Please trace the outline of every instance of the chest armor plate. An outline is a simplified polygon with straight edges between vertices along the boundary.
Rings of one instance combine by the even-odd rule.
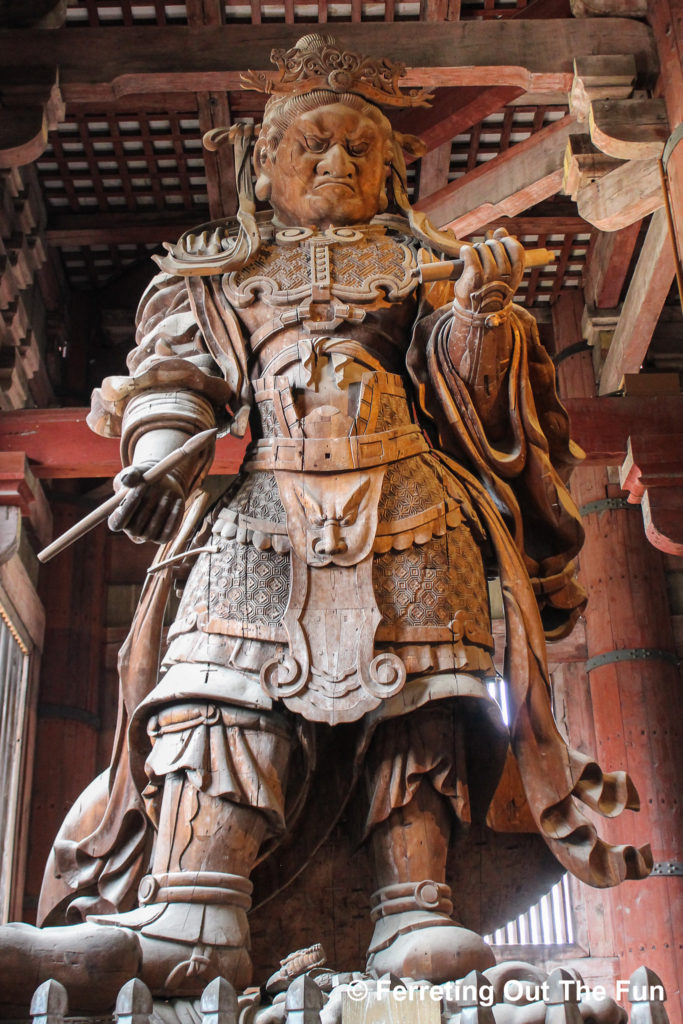
[[[400,301],[417,289],[417,278],[412,274],[417,265],[415,254],[405,242],[388,235],[383,227],[358,228],[328,228],[324,233],[305,228],[286,228],[277,234],[274,243],[263,247],[248,265],[225,276],[222,284],[226,296],[236,308],[245,308],[259,298],[268,305],[292,307],[295,303],[340,301],[362,307],[372,304],[383,298],[392,303]]]

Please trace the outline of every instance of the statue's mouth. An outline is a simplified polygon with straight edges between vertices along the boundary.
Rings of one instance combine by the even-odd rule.
[[[314,186],[315,191],[327,186],[338,187],[342,187],[353,193],[356,191],[353,185],[346,179],[328,178],[322,181],[321,181]]]

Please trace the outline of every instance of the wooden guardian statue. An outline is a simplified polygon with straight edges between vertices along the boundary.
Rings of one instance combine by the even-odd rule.
[[[158,995],[195,994],[219,973],[242,989],[252,981],[248,919],[254,866],[314,807],[321,773],[338,778],[339,802],[318,812],[332,821],[347,800],[364,802],[374,876],[367,879],[367,906],[375,927],[362,969],[440,982],[490,967],[494,957],[482,939],[454,922],[445,862],[451,834],[478,809],[496,825],[498,790],[519,792],[539,833],[565,868],[591,885],[608,886],[648,874],[650,850],[606,845],[579,806],[610,816],[638,805],[632,783],[566,746],[552,719],[544,639],[568,632],[585,602],[573,571],[583,532],[565,481],[581,454],[569,440],[568,423],[532,315],[512,303],[526,260],[521,244],[503,232],[474,247],[436,230],[408,204],[403,149],[417,152],[418,140],[394,132],[384,110],[428,103],[429,96],[399,90],[400,66],[344,51],[328,36],[313,35],[275,56],[277,75],[251,74],[246,83],[270,94],[253,151],[256,199],[268,201],[269,213],[254,213],[248,126],[213,134],[208,144],[235,143],[240,205],[237,221],[212,222],[170,247],[140,305],[128,376],[108,378],[94,395],[90,426],[106,436],[120,436],[126,491],[110,526],[161,545],[120,659],[121,715],[111,768],[85,791],[60,830],[47,868],[40,906],[41,930],[15,925],[8,944],[21,944],[38,964],[67,930],[85,963],[92,934],[125,937],[139,958],[137,972]],[[141,474],[206,428],[243,435],[249,425],[252,439],[241,472],[225,490],[208,487],[211,445],[151,484]],[[493,645],[486,578],[498,572],[504,596],[511,719],[508,731],[487,691]],[[317,762],[316,738],[345,729],[347,765]],[[164,611],[172,584],[183,585],[179,610],[162,645]]]

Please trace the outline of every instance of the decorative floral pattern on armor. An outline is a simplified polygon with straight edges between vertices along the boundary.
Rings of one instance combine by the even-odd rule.
[[[276,483],[272,473],[256,471],[249,474],[237,493],[228,504],[231,509],[257,519],[261,519],[280,524],[284,524],[286,520],[286,513],[281,501]]]
[[[312,298],[328,301],[332,297],[356,304],[368,304],[384,296],[391,302],[397,302],[416,292],[417,282],[412,270],[417,266],[415,253],[405,237],[386,234],[383,228],[372,227],[368,229],[340,228],[319,232],[303,229],[289,229],[296,234],[288,244],[264,246],[245,267],[224,275],[222,286],[225,296],[235,308],[247,307],[259,298],[268,305],[292,307],[293,303]]]
[[[223,540],[218,554],[202,554],[189,577],[177,618],[189,623],[195,620],[200,627],[210,631],[234,633],[236,628],[228,624],[243,623],[248,630],[260,627],[267,634],[279,627],[287,605],[290,569],[288,553],[279,554],[271,549],[262,552],[251,544],[242,544],[235,540]]]
[[[373,566],[373,583],[379,607],[386,625],[397,627],[448,627],[458,612],[464,611],[468,619],[488,635],[490,630],[486,585],[481,554],[468,529],[461,527],[424,545],[416,545],[404,551],[390,551],[375,558]]]
[[[409,413],[405,397],[392,395],[382,394],[381,399],[381,406],[374,429],[376,431],[389,430],[396,427],[408,425],[412,422]]]
[[[406,276],[406,262],[408,250],[390,237],[368,240],[367,244],[361,246],[335,245],[330,246],[330,269],[332,281],[336,284],[342,284],[346,289],[353,288],[362,293],[366,292],[370,283],[379,275],[400,281]]]
[[[379,522],[399,521],[418,514],[443,502],[445,495],[440,473],[431,460],[423,456],[388,464],[379,506]]]
[[[255,412],[260,421],[260,436],[266,438],[282,436],[282,432],[275,412],[273,400],[269,399],[263,399],[255,405]]]

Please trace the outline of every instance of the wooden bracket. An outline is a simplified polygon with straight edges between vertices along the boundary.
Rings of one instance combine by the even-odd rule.
[[[630,96],[635,85],[637,72],[635,58],[632,54],[626,55],[590,55],[574,58],[574,78],[569,95],[569,103],[570,111],[579,122],[587,122],[592,102],[597,100],[612,99],[623,99]]]
[[[50,540],[52,535],[52,514],[42,486],[30,469],[26,455],[22,452],[0,452],[0,506],[14,506],[20,510],[22,517],[28,518],[39,541],[44,544]]]
[[[41,156],[47,145],[49,131],[55,129],[66,113],[59,85],[59,76],[56,68],[25,68],[25,83],[17,83],[16,79],[5,81],[6,75],[0,72],[0,169],[23,166],[31,163]]]
[[[683,555],[683,434],[635,435],[629,436],[626,458],[620,470],[620,482],[623,489],[629,492],[628,501],[633,504],[640,504],[644,522],[646,536],[652,545],[669,554]]]
[[[661,99],[630,98],[626,99],[603,99],[590,102],[589,125],[591,140],[597,148],[608,155],[620,160],[642,160],[661,157],[664,147],[669,135],[669,128],[665,102]]]
[[[565,152],[562,191],[576,201],[582,190],[587,186],[592,184],[623,163],[594,147],[589,134],[570,134]]]
[[[603,176],[579,189],[576,198],[579,214],[592,225],[604,231],[616,231],[644,218],[663,206],[664,200],[661,185],[658,158],[631,160],[622,164]]]

